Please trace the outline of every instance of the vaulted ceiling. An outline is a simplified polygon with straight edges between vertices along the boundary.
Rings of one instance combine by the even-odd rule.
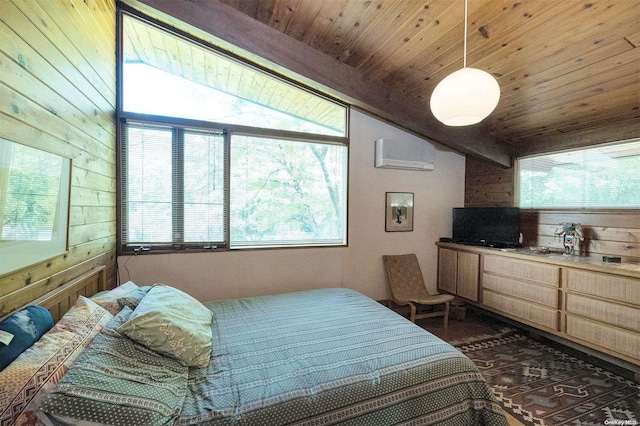
[[[501,88],[501,97],[497,109],[480,124],[464,128],[449,128],[437,122],[430,112],[429,98],[437,83],[450,73],[462,67],[464,23],[464,0],[132,0],[126,2],[149,12],[149,7],[157,11],[156,17],[200,37],[211,36],[210,42],[242,56],[261,61],[261,65],[339,97],[364,110],[459,151],[506,165],[514,157],[640,137],[640,0],[469,0],[467,65],[487,71],[495,76]]]

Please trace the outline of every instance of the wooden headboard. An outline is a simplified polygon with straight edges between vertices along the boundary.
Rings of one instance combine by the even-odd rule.
[[[89,297],[103,290],[106,290],[106,266],[98,266],[84,274],[44,295],[28,303],[28,305],[39,305],[44,307],[49,310],[52,316],[55,323],[69,310],[80,296]]]

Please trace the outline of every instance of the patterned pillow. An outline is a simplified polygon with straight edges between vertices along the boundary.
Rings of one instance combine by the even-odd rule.
[[[76,360],[70,369],[53,390],[45,395],[38,409],[38,419],[47,424],[100,425],[126,426],[141,425],[149,426],[173,424],[181,412],[187,392],[189,368],[182,365],[176,360],[161,355],[142,346],[116,331],[117,327],[126,321],[133,311],[128,307],[124,307],[121,312],[105,325],[104,331],[97,336],[91,344]]]
[[[129,281],[107,292],[101,292],[91,297],[91,300],[109,311],[112,315],[116,315],[121,310],[121,306],[118,303],[118,299],[139,288],[133,281]]]
[[[72,307],[49,332],[45,333],[35,344],[25,351],[5,369],[0,372],[0,424],[31,425],[36,423],[36,408],[45,394],[53,388],[76,358],[89,344],[113,316],[107,311],[87,298],[81,296]]]
[[[117,303],[121,308],[128,307],[134,311],[142,299],[148,292],[152,287],[150,286],[142,286],[124,296],[117,299]]]
[[[53,327],[53,319],[49,311],[42,306],[32,305],[20,310],[9,316],[0,322],[0,357],[0,371],[5,368],[23,352],[32,345],[45,333]]]
[[[185,366],[205,367],[209,364],[212,346],[212,331],[211,326],[212,312],[191,296],[173,287],[160,285],[152,287],[134,311],[129,320],[116,330],[142,345],[158,353],[175,359]]]

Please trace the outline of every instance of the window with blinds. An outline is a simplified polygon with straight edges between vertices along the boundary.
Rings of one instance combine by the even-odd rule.
[[[219,130],[206,131],[151,123],[128,122],[121,125],[121,236],[123,251],[266,247],[341,245],[346,244],[347,145],[254,134],[227,134]]]
[[[123,207],[121,216],[122,226],[122,241],[128,246],[138,246],[162,248],[198,248],[226,246],[225,213],[226,186],[225,179],[225,141],[223,131],[205,131],[131,123],[122,125],[122,152],[123,164],[121,180]]]
[[[519,207],[524,208],[546,208],[615,209],[640,209],[640,139],[619,143],[578,150],[518,159],[519,197]]]
[[[120,252],[131,252],[308,246],[347,245],[348,106],[215,50],[209,46],[120,9],[119,102],[118,108],[119,218]]]

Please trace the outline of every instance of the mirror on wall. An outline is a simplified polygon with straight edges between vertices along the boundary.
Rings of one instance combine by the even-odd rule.
[[[0,275],[8,273],[64,253],[67,249],[71,160],[52,153],[0,138]]]

